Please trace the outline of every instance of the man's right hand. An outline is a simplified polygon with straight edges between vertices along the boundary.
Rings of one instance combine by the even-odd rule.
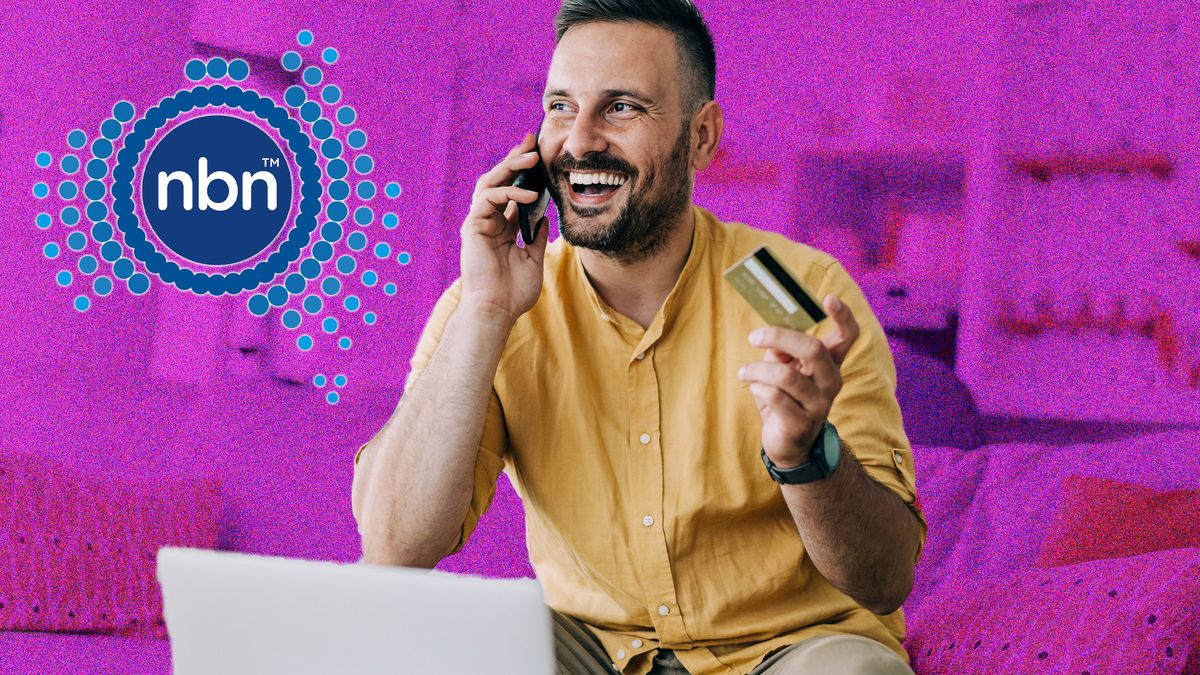
[[[480,177],[475,188],[471,207],[461,229],[462,242],[460,259],[462,286],[461,304],[514,321],[533,306],[539,297],[542,285],[543,261],[548,235],[544,217],[534,242],[523,248],[518,247],[517,203],[531,204],[538,199],[536,192],[511,186],[519,171],[533,167],[540,159],[535,151],[535,136],[528,134],[499,164]]]

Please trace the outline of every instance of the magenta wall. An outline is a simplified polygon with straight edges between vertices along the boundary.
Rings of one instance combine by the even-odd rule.
[[[383,424],[397,399],[412,348],[434,299],[457,275],[457,230],[475,180],[539,120],[539,94],[553,45],[553,1],[529,0],[518,13],[509,3],[180,1],[155,3],[43,0],[0,7],[0,256],[0,450],[148,472],[167,466],[217,468],[225,483],[221,546],[237,550],[351,561],[360,553],[349,505],[352,452]],[[1187,384],[1200,353],[1194,298],[1200,295],[1200,263],[1180,247],[1200,237],[1193,202],[1197,180],[1197,20],[1184,2],[1160,1],[1122,12],[1050,2],[912,2],[761,2],[748,14],[737,1],[700,2],[718,43],[718,96],[726,115],[725,157],[697,184],[697,201],[722,217],[789,234],[840,256],[896,330],[948,340],[960,374],[994,415],[1130,423],[1118,410],[1148,388],[1168,392],[1136,418],[1175,424],[1200,421],[1200,387]],[[69,129],[93,128],[119,98],[143,108],[182,85],[181,66],[194,54],[233,53],[276,57],[303,27],[343,53],[335,73],[368,129],[380,171],[404,185],[400,225],[391,242],[413,253],[399,297],[376,297],[385,319],[349,354],[298,355],[272,315],[254,321],[241,303],[189,298],[158,285],[142,299],[118,291],[85,315],[75,311],[52,277],[61,264],[41,256],[44,234],[32,225],[39,208],[30,195],[36,151],[60,146]],[[1007,337],[994,335],[995,306],[1013,292],[1036,323],[1042,298],[1026,289],[1092,288],[1104,298],[1144,291],[1175,319],[1176,373],[1126,386],[1119,378],[1138,368],[1158,368],[1163,338],[1135,333],[1158,314],[1129,319],[1130,342],[1089,381],[1113,393],[1102,407],[1047,411],[1037,398],[1003,410],[1006,390],[1029,388],[1006,367]],[[518,506],[506,484],[476,541],[443,567],[502,575],[528,574]],[[1088,157],[1119,152],[1169,158],[1171,177],[1109,174],[1055,178],[1047,201],[1035,180],[1012,169],[1018,158]],[[1086,359],[1104,344],[1046,327],[1023,358]],[[317,370],[346,373],[352,381],[342,402],[332,408],[305,382]],[[1035,371],[1052,393],[1080,386],[1070,373]],[[1052,300],[1050,315],[1070,318],[1079,308]],[[898,284],[911,290],[903,304],[885,292]],[[1029,239],[1031,221],[1057,238]],[[1012,268],[1030,272],[1014,292]],[[961,317],[957,334],[943,320],[948,312]],[[1037,244],[1035,259],[1009,254]],[[1122,218],[1105,216],[1104,204],[1121,209]],[[1063,257],[1083,245],[1092,256]]]

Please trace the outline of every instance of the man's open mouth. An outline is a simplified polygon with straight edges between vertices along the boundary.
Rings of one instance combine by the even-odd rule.
[[[570,171],[568,175],[573,200],[582,204],[593,205],[605,202],[627,181],[627,177],[621,174],[606,172],[590,172]]]

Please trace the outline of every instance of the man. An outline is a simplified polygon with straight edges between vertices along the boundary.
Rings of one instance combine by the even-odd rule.
[[[461,232],[461,276],[440,298],[418,345],[401,402],[386,426],[358,452],[352,498],[367,563],[429,567],[462,547],[491,501],[502,467],[525,504],[529,555],[555,619],[560,673],[579,673],[908,673],[901,605],[909,593],[927,526],[916,504],[912,460],[895,396],[895,370],[884,334],[858,287],[833,258],[780,236],[720,220],[690,202],[694,175],[711,163],[722,132],[722,111],[715,101],[713,42],[697,10],[686,0],[564,0],[556,19],[558,40],[547,78],[539,158],[530,134],[479,181]],[[721,277],[722,271],[764,242],[821,298],[830,318],[809,333],[767,326]],[[516,204],[536,201],[537,194],[511,186],[516,173],[540,161],[547,169],[563,237],[548,247],[545,223],[529,247],[516,244]],[[764,465],[763,452],[778,472],[804,474],[797,482],[777,483]]]

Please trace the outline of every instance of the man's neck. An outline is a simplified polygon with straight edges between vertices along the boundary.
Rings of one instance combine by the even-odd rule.
[[[646,329],[675,285],[690,253],[695,223],[694,210],[690,202],[680,220],[668,226],[673,228],[662,251],[652,257],[629,264],[618,262],[600,253],[588,249],[578,248],[580,258],[588,278],[599,295],[612,309],[630,318]]]

